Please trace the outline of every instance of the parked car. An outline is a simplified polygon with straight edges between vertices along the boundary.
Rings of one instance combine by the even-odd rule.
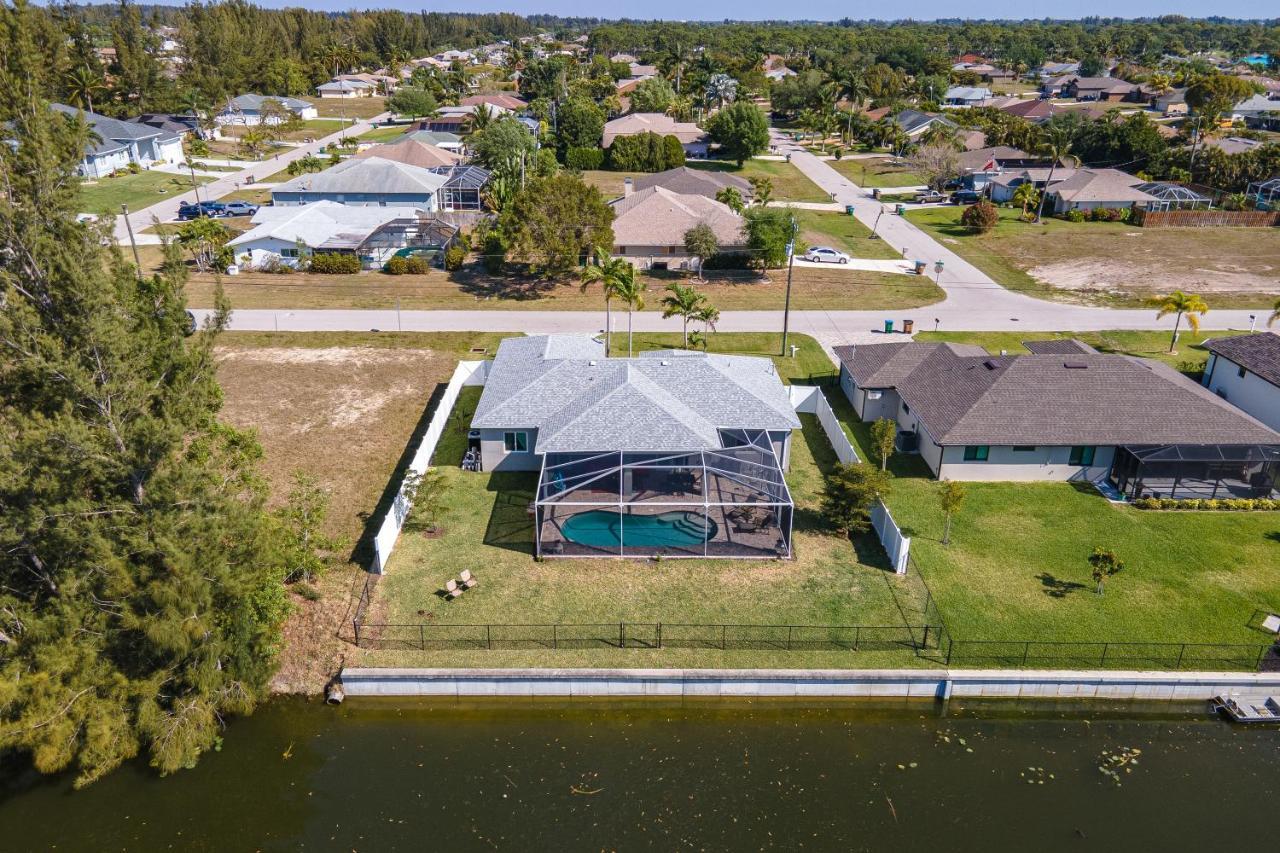
[[[846,264],[850,262],[850,256],[831,247],[817,246],[809,249],[802,257],[803,260],[816,263],[833,263]]]
[[[233,201],[225,204],[226,216],[252,216],[258,211],[259,207],[258,205],[243,201]]]
[[[915,203],[938,203],[945,202],[948,198],[946,194],[933,190],[930,190],[917,193],[914,199]]]
[[[190,220],[202,217],[220,217],[228,215],[226,204],[214,201],[202,201],[197,204],[185,203],[180,204],[178,215],[179,220]]]
[[[973,190],[961,190],[954,193],[951,197],[952,204],[974,204],[981,200],[982,194]]]

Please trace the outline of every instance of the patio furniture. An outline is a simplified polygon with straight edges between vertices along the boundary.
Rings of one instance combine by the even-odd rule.
[[[465,590],[464,588],[459,587],[455,580],[450,579],[446,582],[445,589],[445,596],[447,600],[451,601],[460,597]]]
[[[478,580],[472,575],[470,571],[464,569],[460,574],[460,586],[466,589],[474,588],[478,584]]]

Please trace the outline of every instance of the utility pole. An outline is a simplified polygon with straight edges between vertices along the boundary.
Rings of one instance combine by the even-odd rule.
[[[141,280],[143,276],[138,249],[129,217],[129,212],[127,204],[122,203],[121,207],[131,245],[137,271],[137,277]]]
[[[784,303],[784,314],[780,355],[785,356],[787,352],[787,345],[789,329],[789,315],[792,285],[792,276],[794,264],[794,256],[795,240],[798,228],[794,216],[791,216],[791,238],[787,245],[788,268],[787,273],[787,282]]]
[[[199,191],[199,186],[194,171],[194,165],[192,160],[188,157],[187,164],[190,172],[192,184],[197,206],[200,204]]]

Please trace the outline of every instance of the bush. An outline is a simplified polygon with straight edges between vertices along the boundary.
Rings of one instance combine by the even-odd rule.
[[[140,165],[136,162],[131,162],[128,164],[127,169],[130,174],[138,174],[141,170]]]
[[[461,268],[466,258],[466,250],[461,246],[457,245],[453,245],[444,253],[444,266],[447,271],[456,271]]]
[[[982,200],[965,208],[961,216],[961,223],[978,233],[985,233],[991,231],[997,224],[999,220],[999,215],[995,206],[987,200]]]
[[[1070,222],[1077,223],[1081,223],[1085,221],[1086,215],[1083,211],[1074,209],[1066,212],[1063,218]]]
[[[1262,498],[1200,499],[1140,498],[1130,502],[1137,509],[1153,509],[1186,511],[1190,510],[1209,511],[1280,511],[1280,499]]]
[[[390,275],[403,275],[407,273],[407,259],[401,256],[397,255],[389,259],[384,268],[384,272]]]
[[[319,253],[312,255],[309,270],[314,273],[325,274],[351,274],[360,272],[361,267],[360,260],[357,256],[353,255],[333,253]]]
[[[570,169],[581,171],[603,169],[605,153],[602,149],[590,147],[574,147],[566,150],[565,157],[565,165]]]
[[[704,270],[745,270],[751,268],[752,260],[751,255],[745,253],[723,252],[718,252],[705,260],[703,266]]]
[[[482,246],[482,258],[485,271],[492,275],[500,274],[504,270],[506,249],[500,234],[496,231],[490,231],[485,237]]]
[[[428,274],[430,267],[428,261],[424,258],[416,256],[411,256],[406,259],[406,270],[408,274],[419,275]]]

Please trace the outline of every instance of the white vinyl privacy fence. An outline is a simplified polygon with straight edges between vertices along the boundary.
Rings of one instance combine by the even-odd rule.
[[[840,462],[845,463],[856,463],[860,461],[855,450],[822,392],[821,387],[815,386],[790,385],[789,390],[791,403],[797,413],[815,414]]]
[[[860,461],[841,425],[819,387],[793,385],[788,388],[791,402],[797,413],[815,414],[841,463],[855,463]],[[871,509],[872,524],[897,574],[907,573],[910,538],[903,535],[886,506],[879,500]]]
[[[404,477],[409,474],[422,475],[428,468],[462,388],[466,386],[484,386],[491,361],[461,361],[457,366],[446,388],[406,471],[397,487],[397,494],[374,538],[374,556],[372,570],[378,574],[383,574],[411,507],[404,494]]]

